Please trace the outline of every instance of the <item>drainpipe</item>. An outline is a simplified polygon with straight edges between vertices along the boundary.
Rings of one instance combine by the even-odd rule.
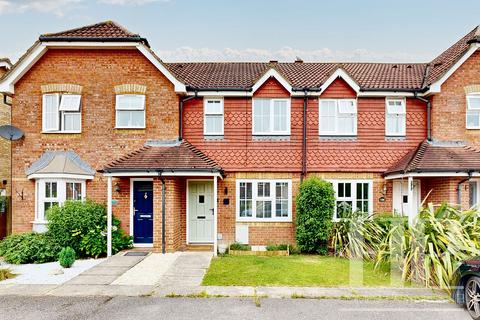
[[[301,177],[301,181],[302,183],[306,175],[307,167],[307,116],[308,98],[307,93],[307,89],[304,89],[304,94],[303,115],[303,129],[302,150],[302,168]]]
[[[185,98],[181,98],[179,102],[179,131],[178,133],[179,141],[182,141],[183,139],[183,115],[184,103],[190,100],[194,99],[198,97],[198,92],[196,89],[194,93],[194,96],[190,96]]]
[[[431,103],[430,99],[428,99],[418,96],[418,94],[416,91],[414,94],[415,99],[416,99],[425,103],[426,103],[427,107],[427,140],[430,141],[432,140],[431,129]]]
[[[468,171],[468,178],[462,180],[458,183],[457,188],[457,201],[461,209],[462,202],[461,185],[466,182],[470,180],[472,177],[472,171]]]
[[[159,171],[158,174],[162,183],[162,253],[165,254],[166,252],[166,229],[165,231],[166,225],[165,221],[166,215],[166,186],[164,178],[162,176],[163,171]]]

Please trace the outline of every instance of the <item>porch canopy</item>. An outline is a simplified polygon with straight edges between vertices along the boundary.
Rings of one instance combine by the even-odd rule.
[[[214,211],[215,215],[214,224],[214,252],[216,253],[217,247],[217,178],[224,178],[224,173],[222,169],[218,164],[192,145],[186,139],[181,141],[149,141],[140,149],[109,163],[101,172],[108,177],[108,200],[107,204],[108,212],[108,244],[107,253],[111,256],[111,230],[112,208],[112,177],[211,177],[214,182]],[[162,233],[165,232],[165,188],[162,191]],[[162,234],[162,251],[165,252],[165,236]]]
[[[465,177],[461,182],[465,182],[474,177],[480,177],[480,150],[467,145],[461,142],[445,141],[431,141],[425,140],[414,150],[410,152],[405,156],[396,164],[382,174],[386,180],[403,179],[408,179],[408,193],[409,221],[411,222],[414,217],[413,198],[413,191],[414,187],[413,182],[413,178],[432,177]]]

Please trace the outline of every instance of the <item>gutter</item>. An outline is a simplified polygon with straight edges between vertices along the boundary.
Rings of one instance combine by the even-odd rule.
[[[195,90],[195,94],[194,96],[190,96],[179,100],[179,128],[178,137],[179,141],[182,141],[183,139],[183,117],[184,103],[190,100],[194,99],[198,97],[198,92],[199,91]]]
[[[301,182],[303,182],[307,172],[307,114],[308,100],[307,89],[304,89],[304,94],[303,115],[303,127],[302,148],[302,163]]]
[[[158,174],[162,183],[162,253],[165,254],[166,252],[166,232],[165,228],[166,224],[165,220],[166,216],[166,186],[164,178],[162,176],[163,171],[158,171]]]

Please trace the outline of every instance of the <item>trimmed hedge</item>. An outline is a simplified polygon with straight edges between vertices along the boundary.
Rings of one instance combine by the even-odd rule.
[[[15,234],[9,236],[0,242],[0,256],[3,256],[6,262],[14,264],[41,263],[56,261],[61,248],[58,244],[55,243],[51,237],[44,233],[38,233],[30,232],[32,233]]]
[[[312,177],[303,181],[296,199],[296,209],[297,217],[296,238],[298,247],[302,252],[328,254],[328,241],[330,237],[333,225],[333,218],[335,203],[335,196],[333,188],[331,184],[316,177]]]

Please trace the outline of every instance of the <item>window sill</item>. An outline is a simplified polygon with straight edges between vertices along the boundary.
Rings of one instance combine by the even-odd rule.
[[[329,141],[356,141],[357,139],[357,135],[320,135],[319,138],[320,140]]]
[[[79,131],[43,131],[40,133],[45,134],[80,134],[83,132]]]
[[[290,141],[290,135],[253,135],[252,138],[253,141]]]
[[[291,217],[285,218],[275,218],[267,219],[247,218],[241,218],[237,216],[236,221],[237,222],[242,222],[261,223],[280,223],[278,222],[290,223],[292,222],[292,218]]]
[[[223,134],[221,135],[206,135],[205,133],[204,138],[204,140],[209,141],[213,141],[224,140],[224,136]]]
[[[385,137],[385,141],[402,141],[406,140],[406,135],[386,135]]]
[[[113,129],[118,130],[144,130],[147,128],[145,127],[116,127]]]

